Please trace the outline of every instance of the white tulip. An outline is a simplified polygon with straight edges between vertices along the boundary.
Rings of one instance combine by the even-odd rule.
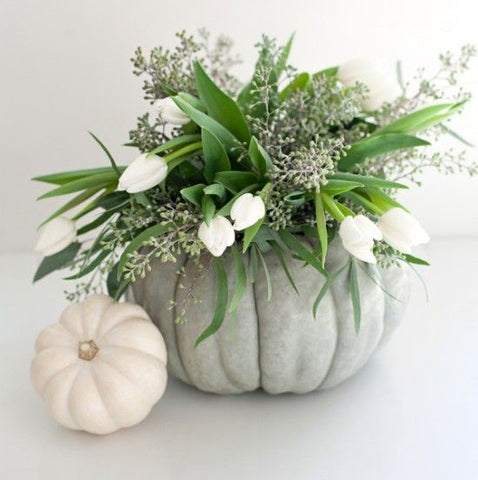
[[[400,95],[399,85],[395,79],[394,75],[384,63],[375,60],[367,59],[355,59],[347,62],[340,66],[337,75],[340,82],[345,86],[352,86],[359,82],[365,85],[368,89],[368,96],[362,101],[362,108],[366,111],[373,111],[379,109],[384,103],[392,101]]]
[[[392,208],[380,217],[378,222],[378,226],[383,235],[384,240],[395,249],[406,254],[411,254],[412,247],[429,242],[430,238],[427,233],[413,216],[401,208]]]
[[[198,233],[198,237],[204,244],[211,254],[217,257],[221,256],[224,252],[226,248],[230,246],[234,243],[235,237],[234,229],[228,219],[222,216],[218,215],[212,219],[209,226],[205,222],[201,223]]]
[[[339,229],[339,234],[342,240],[343,245],[346,250],[354,256],[362,261],[375,264],[376,260],[372,250],[373,248],[374,240],[382,240],[382,234],[375,224],[369,219],[363,215],[358,215],[354,217],[348,215],[342,222]]]
[[[42,254],[44,256],[50,256],[63,250],[72,243],[76,236],[76,227],[73,221],[65,217],[57,217],[44,225],[41,231],[40,236],[34,248],[35,252]]]
[[[171,97],[167,97],[162,99],[157,100],[153,105],[153,107],[163,123],[169,123],[175,125],[184,125],[190,122],[190,118],[180,109]]]
[[[231,209],[230,216],[234,223],[233,228],[239,231],[247,228],[253,225],[265,216],[265,206],[262,198],[258,196],[254,196],[250,193],[245,193],[236,199]]]
[[[168,171],[166,161],[161,157],[154,155],[143,154],[135,159],[126,169],[120,177],[118,185],[118,190],[124,190],[130,193],[138,193],[149,189],[159,184],[166,178]]]

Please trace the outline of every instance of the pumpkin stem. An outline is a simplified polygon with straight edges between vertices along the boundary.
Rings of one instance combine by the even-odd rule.
[[[90,341],[85,341],[79,342],[79,346],[78,355],[80,359],[87,361],[91,361],[96,355],[99,350],[98,346],[97,346],[93,340],[88,340]]]

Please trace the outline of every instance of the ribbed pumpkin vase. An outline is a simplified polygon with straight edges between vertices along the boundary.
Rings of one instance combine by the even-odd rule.
[[[368,275],[361,269],[357,268],[361,302],[361,323],[359,333],[355,331],[353,310],[348,281],[349,269],[345,268],[338,276],[321,301],[315,319],[312,313],[313,304],[325,278],[313,268],[291,257],[285,259],[300,294],[295,293],[273,251],[265,255],[273,285],[272,299],[267,300],[267,281],[261,267],[254,284],[249,284],[234,318],[228,315],[219,331],[194,348],[195,340],[210,323],[214,313],[217,290],[215,269],[211,267],[201,274],[196,263],[185,256],[178,258],[176,263],[162,263],[156,260],[147,276],[134,282],[131,292],[135,301],[145,309],[159,328],[167,344],[169,371],[181,380],[202,390],[222,394],[243,393],[261,388],[272,394],[289,392],[302,393],[333,387],[355,374],[367,361],[378,347],[388,338],[400,321],[409,296],[409,280],[404,268],[396,266],[384,270],[368,264]],[[338,240],[330,245],[326,267],[329,272],[337,272],[351,259]],[[171,299],[177,304],[186,303],[186,322],[175,323],[177,313],[171,307]],[[234,260],[226,253],[224,257],[232,297],[234,278]],[[182,302],[190,288],[199,302]],[[206,254],[200,261],[205,265],[211,262]],[[179,276],[176,272],[184,266],[184,274]]]

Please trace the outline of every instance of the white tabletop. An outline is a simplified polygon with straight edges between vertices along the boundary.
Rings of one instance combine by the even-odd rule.
[[[37,260],[33,255],[0,255],[0,479],[84,479],[190,479],[200,480],[259,479],[355,479],[380,480],[445,479],[470,480],[478,478],[478,240],[474,238],[435,239],[426,253],[433,266],[421,271],[429,289],[430,303],[426,302],[418,280],[404,321],[390,343],[378,353],[358,375],[333,390],[313,394],[272,396],[259,392],[237,396],[219,396],[202,393],[171,378],[163,398],[144,422],[136,427],[101,437],[66,430],[55,423],[29,383],[29,368],[35,336],[41,328],[56,321],[65,304],[62,294],[64,284],[57,278],[50,278],[32,287],[31,280]]]

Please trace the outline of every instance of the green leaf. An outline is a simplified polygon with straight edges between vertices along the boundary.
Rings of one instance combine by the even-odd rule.
[[[228,154],[233,154],[238,144],[238,142],[234,135],[222,125],[214,119],[206,114],[195,108],[179,96],[173,98],[178,107],[190,117],[192,121],[196,123],[197,125],[215,135],[224,146]]]
[[[108,274],[106,281],[107,290],[110,297],[115,298],[117,293],[118,292],[122,282],[117,279],[118,265],[118,263],[116,263]]]
[[[252,242],[259,231],[264,221],[264,217],[263,219],[258,220],[255,224],[245,229],[244,233],[243,246],[243,254],[247,250],[251,242]]]
[[[33,282],[35,282],[46,276],[54,271],[59,270],[67,266],[69,263],[73,261],[81,247],[81,244],[78,242],[74,242],[61,251],[55,254],[48,256],[46,256],[40,264],[36,272],[34,277]]]
[[[183,135],[175,137],[152,150],[147,154],[153,155],[164,152],[169,150],[173,150],[177,148],[197,142],[201,140],[201,136],[198,134],[191,134],[187,135]]]
[[[63,185],[70,182],[87,177],[113,172],[112,167],[102,167],[100,168],[77,170],[62,172],[40,176],[32,178],[33,181],[35,181],[57,185]],[[123,166],[119,168],[121,172],[127,168]]]
[[[101,188],[91,188],[93,189],[88,189],[82,192],[78,195],[73,198],[47,218],[40,226],[45,224],[57,217],[79,205],[85,201],[93,196],[101,190]]]
[[[329,77],[333,77],[337,75],[339,68],[338,66],[332,66],[334,67],[329,67],[313,74],[314,79],[315,78],[321,76]]]
[[[286,230],[282,230],[278,232],[278,234],[284,243],[294,252],[305,262],[313,267],[326,277],[328,277],[328,274],[322,266],[322,265],[314,254],[301,243],[296,237],[296,236]]]
[[[376,157],[393,151],[430,145],[428,141],[409,135],[398,133],[383,133],[380,135],[373,135],[365,138],[353,144],[347,152],[345,156],[340,159],[338,163],[338,168],[342,171],[351,169],[367,159]]]
[[[73,275],[64,278],[64,280],[72,280],[81,278],[94,271],[103,261],[106,257],[113,252],[106,250],[102,250],[90,263],[82,267],[78,272]]]
[[[77,230],[77,235],[82,235],[91,231],[97,228],[102,225],[108,220],[116,213],[117,213],[118,209],[114,209],[103,213],[92,221],[86,224],[82,227]]]
[[[230,313],[234,312],[237,308],[245,292],[247,284],[247,276],[243,258],[235,243],[231,248],[232,253],[235,265],[235,279],[234,292],[229,309]]]
[[[203,192],[208,195],[212,195],[217,196],[220,200],[224,200],[227,194],[226,190],[224,186],[216,183],[217,184],[212,184],[205,187],[204,186]]]
[[[73,193],[86,189],[97,188],[101,188],[117,184],[118,177],[114,171],[109,173],[102,173],[78,179],[60,186],[44,194],[38,198],[39,200]]]
[[[260,249],[257,246],[253,248],[253,250],[257,250],[258,257],[260,258],[261,262],[264,272],[266,280],[267,288],[267,299],[268,303],[271,300],[272,296],[272,283],[269,270],[265,259]]]
[[[296,285],[291,273],[286,263],[281,247],[274,241],[272,245],[273,250],[277,257],[281,266],[289,281],[291,285],[298,295],[300,293],[299,292]]]
[[[347,180],[329,179],[325,185],[321,187],[321,191],[326,193],[332,197],[360,187],[364,187],[362,183]]]
[[[276,73],[278,80],[287,66],[288,59],[290,55],[290,51],[291,51],[295,35],[294,32],[289,38],[286,44],[282,47],[281,52],[277,60],[276,67]]]
[[[202,198],[201,203],[201,208],[204,219],[204,220],[209,227],[210,223],[214,216],[216,209],[214,202],[210,196],[206,195],[205,194]]]
[[[406,185],[399,183],[376,177],[371,176],[367,176],[350,173],[344,173],[340,172],[330,176],[328,179],[333,180],[335,179],[356,182],[362,184],[362,186],[367,187],[385,188],[394,189],[409,189]]]
[[[405,254],[404,256],[407,262],[413,264],[425,266],[430,266],[430,264],[425,260],[418,257],[414,256],[410,254]]]
[[[214,180],[219,183],[223,185],[227,189],[233,193],[237,193],[242,190],[251,185],[257,183],[257,177],[254,173],[250,172],[232,171],[225,171],[216,173]]]
[[[95,201],[97,207],[105,210],[109,210],[115,208],[125,205],[129,200],[130,196],[127,192],[123,191],[115,191],[100,197]]]
[[[208,182],[212,182],[216,173],[222,171],[229,171],[231,168],[230,162],[226,151],[223,145],[214,134],[203,128],[202,131],[202,140],[204,160],[205,163],[204,168],[204,177]]]
[[[318,190],[315,194],[315,211],[316,217],[317,231],[319,238],[321,249],[322,267],[325,268],[325,263],[328,246],[328,240],[327,227],[324,209],[321,194]]]
[[[474,146],[473,144],[464,138],[455,131],[443,124],[440,126],[451,136],[468,147],[473,148]]]
[[[306,72],[302,72],[295,77],[279,94],[280,100],[284,100],[291,94],[298,90],[305,90],[311,83],[311,78],[310,74]]]
[[[250,140],[251,134],[243,113],[235,101],[219,88],[208,76],[199,62],[195,62],[194,65],[196,84],[201,100],[206,104],[208,115],[225,127],[229,131],[239,140],[246,143]]]
[[[255,283],[257,276],[258,270],[258,266],[257,249],[251,247],[250,251],[249,272],[250,279],[251,283]]]
[[[463,102],[441,104],[429,106],[413,112],[400,118],[394,122],[379,129],[372,135],[376,135],[388,133],[394,133],[409,134],[424,130],[434,125],[441,123],[455,114],[463,107],[466,101],[461,101]]]
[[[349,265],[347,264],[341,268],[328,277],[322,286],[314,302],[313,307],[313,315],[315,319],[317,316],[318,308],[323,298],[333,283],[337,278],[342,271]]]
[[[264,175],[272,166],[272,161],[269,155],[265,149],[261,146],[255,137],[252,137],[249,146],[248,152],[252,163],[255,167],[260,175]]]
[[[200,335],[197,339],[194,346],[196,347],[203,341],[218,331],[223,323],[227,309],[228,299],[228,281],[226,272],[222,258],[214,258],[214,263],[216,268],[217,280],[217,294],[215,312],[212,320],[210,324]]]
[[[166,223],[165,225],[157,224],[148,228],[135,237],[124,250],[119,260],[118,265],[118,273],[117,278],[120,279],[126,265],[129,259],[130,254],[138,250],[142,247],[144,243],[153,238],[159,237],[169,231],[173,228],[173,223]]]
[[[195,205],[200,209],[202,209],[202,200],[204,193],[205,184],[198,184],[190,187],[184,188],[180,191],[181,194],[184,199]]]
[[[368,188],[358,189],[357,192],[361,194],[365,193],[370,199],[374,204],[385,211],[392,207],[396,207],[401,208],[408,212],[408,210],[401,204],[379,189],[374,187],[366,187]]]
[[[339,202],[331,197],[325,192],[321,192],[321,198],[323,206],[332,217],[336,220],[340,222],[344,220],[345,216],[343,211],[340,207]]]
[[[361,310],[360,293],[358,280],[357,267],[354,259],[350,262],[349,281],[349,286],[353,309],[354,319],[354,325],[356,333],[358,334],[360,329],[361,317]]]
[[[119,285],[114,296],[114,300],[117,301],[119,300],[128,286],[131,282],[131,280],[127,279],[123,279]]]
[[[107,156],[110,162],[113,169],[116,173],[118,178],[120,177],[122,172],[120,170],[115,162],[113,157],[109,151],[104,144],[100,141],[98,137],[95,136],[92,132],[88,132],[90,135],[97,143],[105,153]]]
[[[380,206],[375,203],[365,196],[366,195],[356,193],[351,191],[344,194],[344,197],[355,202],[363,207],[371,213],[375,215],[380,216],[384,213],[384,209]]]

